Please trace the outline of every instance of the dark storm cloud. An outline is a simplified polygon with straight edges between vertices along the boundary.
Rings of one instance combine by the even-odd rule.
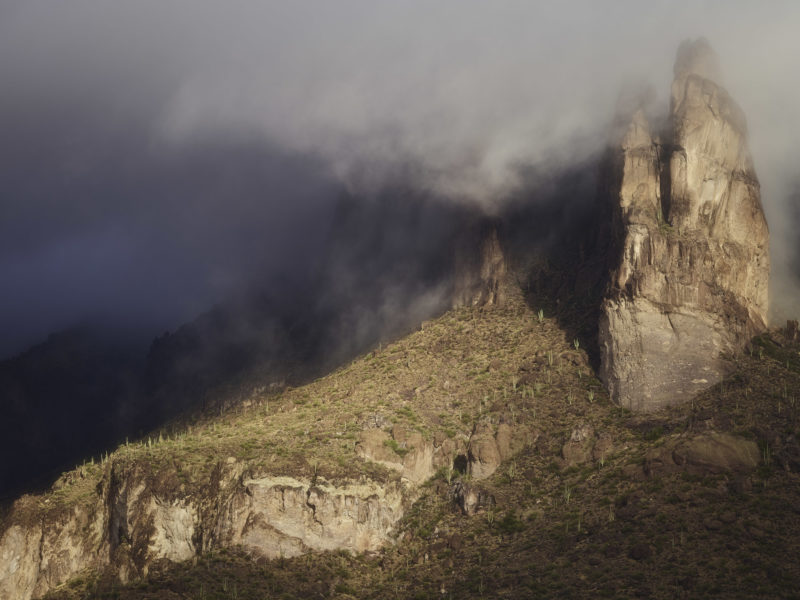
[[[268,283],[280,273],[299,276],[320,249],[339,184],[357,192],[379,189],[399,165],[414,164],[414,186],[491,209],[518,186],[523,164],[562,166],[591,155],[604,145],[620,89],[632,82],[652,83],[658,98],[667,98],[674,52],[682,38],[705,34],[720,55],[727,87],[749,117],[751,141],[773,239],[774,310],[779,317],[795,308],[797,283],[790,275],[796,235],[786,212],[797,170],[793,160],[800,86],[795,76],[800,8],[796,3],[694,2],[372,2],[351,0],[304,2],[174,0],[27,2],[0,1],[0,280],[4,282],[0,307],[0,355],[55,328],[103,310],[110,318],[123,313],[159,327],[176,324],[254,278]]]
[[[5,288],[0,300],[2,331],[0,355],[42,338],[51,331],[87,319],[105,318],[125,326],[143,326],[150,336],[160,328],[170,328],[208,308],[215,301],[253,281],[302,276],[319,253],[325,237],[325,222],[338,189],[314,159],[295,156],[274,148],[262,136],[229,131],[195,136],[190,142],[168,143],[152,139],[151,124],[141,113],[124,114],[101,130],[93,115],[102,112],[103,105],[71,106],[66,103],[2,122],[5,171],[0,176],[3,218],[0,222],[0,272]],[[302,230],[302,244],[295,236]]]

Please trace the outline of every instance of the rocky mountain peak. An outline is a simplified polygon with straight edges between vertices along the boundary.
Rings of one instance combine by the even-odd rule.
[[[643,109],[639,108],[633,115],[621,143],[622,147],[627,150],[651,146],[653,142],[653,138],[649,122]]]
[[[708,73],[715,70],[702,66],[711,59],[704,58],[711,50],[695,50],[696,59],[683,58],[680,50],[676,64],[676,77],[672,86],[671,122],[673,151],[670,158],[670,173],[671,195],[669,209],[669,222],[683,229],[702,229],[705,234],[718,239],[733,239],[739,243],[746,243],[753,238],[760,240],[767,236],[766,223],[760,201],[759,186],[746,140],[746,120],[741,109]]]
[[[690,398],[701,390],[721,380],[728,367],[721,355],[740,349],[753,335],[765,329],[768,305],[768,230],[761,204],[759,186],[746,140],[746,126],[742,111],[713,78],[718,77],[717,59],[705,39],[682,44],[677,55],[668,130],[661,141],[653,134],[643,109],[631,115],[629,125],[611,151],[608,197],[612,208],[615,236],[611,278],[600,323],[601,373],[613,398],[628,408],[649,411]]]
[[[692,40],[684,40],[679,46],[674,67],[674,78],[678,80],[693,75],[717,81],[721,80],[721,71],[718,58],[707,39],[702,37]]]

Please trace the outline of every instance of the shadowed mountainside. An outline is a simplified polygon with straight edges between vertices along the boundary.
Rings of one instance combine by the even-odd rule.
[[[123,340],[112,340],[95,328],[83,327],[51,335],[47,340],[16,357],[0,363],[0,454],[6,458],[0,465],[0,498],[27,481],[48,485],[63,470],[90,452],[109,447],[151,424],[145,417],[144,396],[141,389],[142,349]]]

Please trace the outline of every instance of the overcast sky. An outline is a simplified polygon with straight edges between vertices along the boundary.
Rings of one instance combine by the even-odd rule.
[[[157,0],[0,0],[0,332],[0,355],[8,354],[56,329],[99,313],[152,327],[174,327],[254,277],[270,282],[307,268],[320,248],[339,189],[374,190],[401,163],[419,164],[419,184],[459,201],[494,207],[514,184],[516,168],[527,163],[560,165],[603,147],[620,90],[647,82],[666,103],[675,51],[681,39],[705,35],[720,56],[727,88],[747,114],[753,152],[773,241],[773,308],[777,319],[798,311],[798,287],[789,267],[798,236],[788,199],[799,180],[794,145],[800,139],[798,57],[800,53],[800,2],[683,2],[379,1]]]

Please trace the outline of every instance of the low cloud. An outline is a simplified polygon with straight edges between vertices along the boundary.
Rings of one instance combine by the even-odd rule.
[[[745,112],[773,241],[773,309],[777,319],[792,311],[799,288],[793,262],[798,252],[792,215],[800,83],[795,76],[800,8],[796,3],[694,2],[476,2],[271,2],[190,0],[119,2],[85,0],[4,2],[0,8],[0,161],[0,275],[7,291],[0,303],[0,326],[6,334],[0,353],[9,353],[49,331],[100,311],[161,327],[173,326],[254,279],[267,286],[309,272],[321,251],[340,191],[370,196],[399,176],[418,190],[494,212],[526,182],[519,176],[529,168],[561,170],[598,152],[606,142],[621,88],[650,84],[657,98],[667,99],[675,48],[683,38],[705,35],[720,55],[726,86]]]

